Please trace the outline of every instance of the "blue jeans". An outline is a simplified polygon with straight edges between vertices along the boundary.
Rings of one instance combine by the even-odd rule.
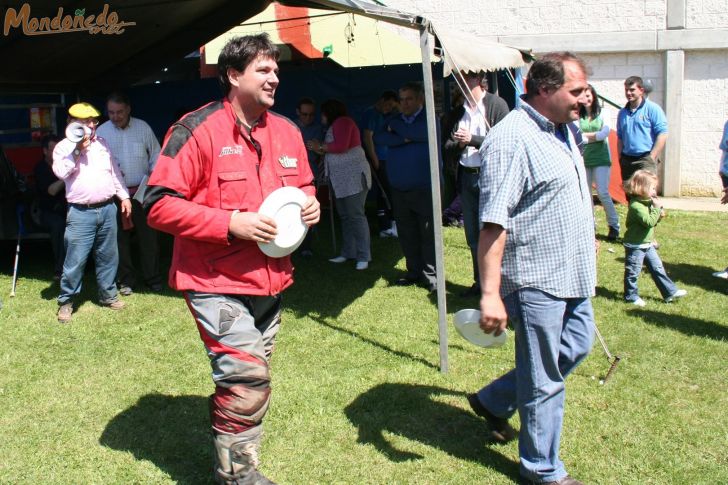
[[[479,201],[480,192],[479,183],[480,174],[467,171],[461,165],[459,169],[458,181],[460,189],[460,195],[466,240],[471,252],[471,257],[473,268],[473,279],[475,284],[479,287],[479,276],[477,256],[478,241],[480,232]]]
[[[637,283],[644,262],[651,276],[663,298],[667,298],[675,294],[677,288],[673,282],[667,275],[661,260],[653,245],[651,245],[647,248],[631,248],[625,247],[625,261],[624,286],[625,300],[630,302],[634,301],[639,297]]]
[[[561,299],[534,288],[523,288],[508,295],[504,300],[509,319],[515,330],[515,368],[479,391],[477,396],[485,408],[498,417],[509,418],[518,410],[521,421],[519,439],[520,473],[527,479],[544,482],[559,480],[567,475],[563,463],[559,457],[560,437],[563,419],[565,395],[565,379],[590,352],[594,336],[593,312],[590,298]]]
[[[586,167],[588,185],[590,188],[595,181],[598,196],[605,212],[608,226],[618,231],[620,228],[619,218],[609,191],[609,187],[611,172],[611,166],[606,166]]]
[[[60,294],[57,300],[60,305],[71,302],[72,298],[81,292],[84,270],[89,256],[93,251],[100,304],[108,304],[117,300],[118,296],[115,281],[118,264],[117,229],[116,218],[117,209],[115,203],[110,203],[102,207],[90,209],[69,205],[66,223],[65,242],[66,255],[63,266],[63,273],[60,284]]]

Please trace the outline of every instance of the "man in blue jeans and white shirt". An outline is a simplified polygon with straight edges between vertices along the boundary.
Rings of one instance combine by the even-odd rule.
[[[569,53],[552,53],[543,56],[531,66],[527,83],[527,93],[520,107],[512,112],[490,131],[480,150],[482,157],[480,211],[481,228],[478,253],[482,292],[480,326],[486,333],[501,334],[509,318],[515,330],[515,368],[467,398],[474,412],[487,420],[496,441],[504,442],[514,438],[515,432],[506,421],[518,410],[522,425],[519,434],[520,471],[523,483],[577,485],[581,483],[568,475],[559,456],[560,437],[564,413],[565,379],[589,353],[593,339],[593,314],[590,298],[594,293],[596,278],[593,221],[590,192],[580,153],[567,124],[578,119],[587,88],[586,69],[582,60]]]

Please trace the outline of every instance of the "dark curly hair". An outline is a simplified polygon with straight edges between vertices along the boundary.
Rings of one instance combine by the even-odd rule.
[[[347,109],[345,105],[342,101],[335,99],[327,99],[321,106],[321,113],[326,117],[328,125],[330,125],[338,118],[343,116],[347,116]]]
[[[227,73],[228,69],[232,68],[240,72],[244,71],[251,62],[260,56],[273,59],[277,62],[280,56],[280,52],[276,45],[270,41],[267,32],[255,35],[234,37],[227,42],[220,53],[218,60],[218,79],[225,96],[229,94],[231,87]]]
[[[538,94],[539,89],[547,89],[558,90],[565,82],[565,77],[564,62],[573,62],[577,64],[585,74],[588,70],[583,60],[570,52],[555,52],[546,54],[534,62],[529,71],[526,86],[529,98]]]

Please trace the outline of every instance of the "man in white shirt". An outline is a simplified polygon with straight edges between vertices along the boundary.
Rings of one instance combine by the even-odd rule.
[[[504,118],[509,112],[508,106],[502,98],[488,92],[487,80],[484,72],[462,72],[454,73],[467,88],[464,105],[453,111],[450,119],[459,121],[452,127],[449,139],[445,141],[443,150],[446,160],[457,161],[457,184],[462,206],[464,227],[468,246],[471,250],[473,269],[473,285],[461,295],[471,297],[480,296],[479,273],[477,259],[477,250],[480,227],[478,219],[480,190],[478,183],[481,164],[481,157],[478,150],[490,128]]]
[[[97,133],[106,140],[114,157],[121,169],[127,186],[132,197],[145,178],[151,174],[160,151],[160,146],[153,132],[147,123],[140,119],[130,116],[131,110],[129,99],[124,93],[114,92],[107,97],[107,112],[109,120],[98,127]],[[117,278],[120,294],[127,296],[132,294],[136,279],[131,253],[131,232],[136,231],[138,240],[142,274],[147,287],[156,293],[163,289],[163,281],[159,267],[158,232],[148,226],[145,214],[139,201],[132,198],[133,209],[130,222],[119,219],[118,237],[119,259]]]

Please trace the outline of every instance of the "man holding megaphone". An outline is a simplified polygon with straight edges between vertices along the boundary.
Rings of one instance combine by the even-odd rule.
[[[82,102],[72,105],[69,110],[69,123],[66,133],[66,138],[57,144],[53,153],[53,172],[65,183],[68,206],[65,237],[66,253],[60,285],[58,320],[62,324],[70,321],[73,311],[73,297],[80,293],[85,266],[89,256],[93,251],[100,304],[116,310],[122,309],[124,304],[119,298],[115,280],[118,263],[117,233],[115,196],[121,201],[122,216],[128,217],[131,213],[131,204],[129,194],[118,165],[113,159],[107,143],[95,134],[100,114],[91,104]]]

